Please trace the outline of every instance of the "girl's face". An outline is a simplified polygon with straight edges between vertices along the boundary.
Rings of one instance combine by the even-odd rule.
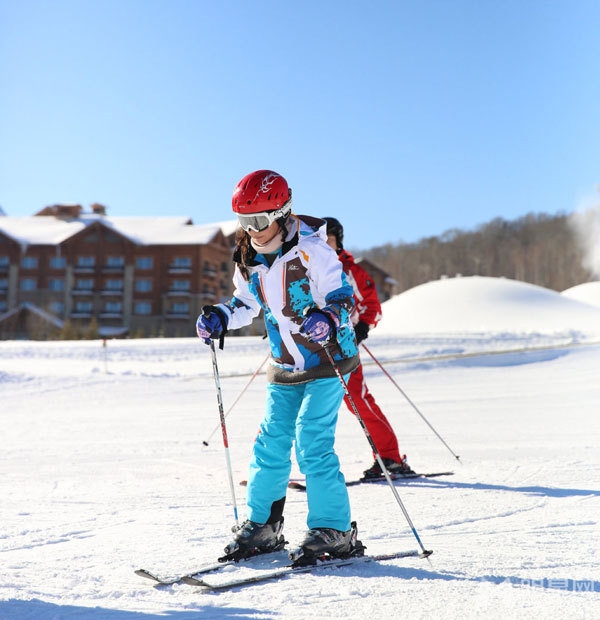
[[[274,221],[265,229],[259,232],[257,232],[251,229],[247,231],[250,237],[259,245],[264,245],[270,242],[277,234],[282,232],[277,221]]]

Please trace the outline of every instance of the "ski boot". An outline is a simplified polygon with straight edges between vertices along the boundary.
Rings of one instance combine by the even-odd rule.
[[[334,558],[346,558],[364,555],[365,546],[357,538],[357,527],[356,522],[352,522],[350,530],[344,532],[330,528],[318,528],[309,530],[300,546],[288,554],[295,566],[314,564],[319,560],[326,560]]]
[[[283,526],[283,517],[278,521],[274,523],[261,524],[248,520],[241,524],[233,527],[232,530],[235,533],[234,540],[227,545],[224,549],[225,555],[218,559],[223,562],[232,560],[237,561],[261,554],[268,553],[282,549],[287,542],[282,534]]]
[[[388,458],[382,458],[382,460],[386,469],[392,478],[396,476],[401,477],[404,475],[414,475],[414,472],[408,464],[406,459],[406,455],[402,455],[400,463]],[[364,471],[362,480],[371,480],[385,477],[378,462],[376,459],[374,464],[368,469]]]

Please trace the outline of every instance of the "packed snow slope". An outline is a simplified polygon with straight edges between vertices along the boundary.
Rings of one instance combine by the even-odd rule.
[[[600,282],[594,281],[580,284],[565,290],[561,294],[566,297],[575,300],[589,304],[596,307],[600,307]]]
[[[418,471],[455,471],[451,477],[397,483],[398,493],[424,546],[435,551],[429,560],[412,558],[326,570],[217,594],[182,585],[157,589],[133,572],[142,566],[166,575],[189,571],[217,557],[230,537],[234,519],[209,349],[196,338],[70,342],[0,342],[0,472],[0,620],[140,620],[364,618],[448,619],[600,619],[600,418],[597,411],[600,400],[600,308],[522,283],[486,278],[462,278],[429,283],[384,303],[384,324],[370,335],[362,352],[368,384],[395,429],[410,464]],[[266,341],[256,338],[230,338],[218,355],[237,507],[244,519],[245,488],[236,484],[244,478],[264,401]],[[391,490],[385,484],[349,487],[353,516],[369,553],[418,549],[417,541]],[[356,479],[374,459],[358,422],[343,407],[340,411],[336,447],[347,479]],[[285,512],[287,540],[293,547],[305,534],[306,494],[289,490]],[[247,565],[227,568],[219,579],[256,570]],[[394,382],[373,362],[370,351]],[[293,477],[301,477],[294,463]]]
[[[377,334],[449,332],[503,332],[551,333],[569,330],[600,334],[599,309],[553,291],[531,284],[511,280],[486,277],[475,276],[438,280],[419,285],[386,302],[383,316]]]

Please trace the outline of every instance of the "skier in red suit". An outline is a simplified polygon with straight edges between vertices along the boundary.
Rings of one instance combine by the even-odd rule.
[[[343,227],[337,219],[326,216],[328,243],[337,253],[347,277],[354,288],[355,307],[352,317],[357,343],[359,343],[368,337],[369,330],[375,327],[381,318],[381,305],[374,282],[366,270],[356,264],[353,255],[343,248]],[[349,392],[387,470],[391,475],[414,473],[406,461],[406,455],[400,454],[397,438],[391,425],[377,404],[366,383],[363,374],[362,363],[351,373],[348,383]],[[374,464],[364,472],[364,478],[376,478],[384,476],[376,459]],[[346,395],[344,399],[350,411],[354,413],[352,406]]]

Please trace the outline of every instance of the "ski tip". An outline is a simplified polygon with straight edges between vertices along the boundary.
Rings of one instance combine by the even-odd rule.
[[[183,577],[182,577],[181,581],[186,584],[188,585],[200,587],[207,587],[207,584],[201,579],[195,577],[191,575],[187,575]]]
[[[153,580],[158,581],[158,579],[155,575],[144,569],[136,569],[134,572],[136,575],[147,578]]]
[[[420,553],[418,557],[421,558],[426,558],[433,554],[433,550],[423,550],[422,553]]]

